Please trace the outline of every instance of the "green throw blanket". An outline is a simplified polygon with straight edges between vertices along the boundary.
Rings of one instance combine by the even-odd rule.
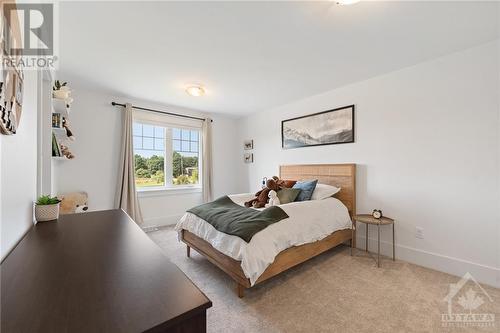
[[[269,207],[261,211],[251,208],[243,207],[233,202],[228,196],[224,196],[213,201],[190,209],[187,211],[206,221],[219,231],[227,234],[237,236],[248,242],[249,242],[256,233],[264,229],[268,226],[281,220],[290,217],[279,207],[275,206]]]

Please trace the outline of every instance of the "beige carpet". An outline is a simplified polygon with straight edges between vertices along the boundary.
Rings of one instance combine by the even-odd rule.
[[[235,282],[193,250],[191,259],[185,256],[185,244],[177,242],[177,234],[168,227],[148,234],[163,250],[167,257],[179,267],[213,302],[213,307],[208,312],[207,324],[209,332],[398,332],[500,332],[500,290],[484,286],[493,303],[470,281],[454,299],[453,312],[470,313],[458,303],[458,298],[463,297],[461,303],[473,307],[484,301],[471,313],[490,313],[495,315],[494,327],[442,327],[441,314],[447,312],[447,303],[443,301],[449,290],[449,284],[458,282],[460,278],[400,261],[383,260],[380,268],[376,267],[375,262],[362,251],[358,251],[356,256],[350,257],[348,247],[342,246],[327,252],[264,283],[246,291],[245,298],[240,299],[235,295]],[[478,292],[474,297],[466,298],[468,289]]]

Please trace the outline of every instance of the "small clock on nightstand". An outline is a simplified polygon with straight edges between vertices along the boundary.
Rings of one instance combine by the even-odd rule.
[[[374,209],[372,213],[372,216],[377,219],[380,219],[383,215],[382,216],[382,211],[377,209]]]

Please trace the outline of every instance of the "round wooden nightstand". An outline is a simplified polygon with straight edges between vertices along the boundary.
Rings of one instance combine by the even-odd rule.
[[[373,225],[377,225],[378,232],[378,236],[377,240],[378,244],[377,261],[377,267],[380,267],[380,225],[392,225],[393,247],[393,261],[395,261],[395,240],[394,223],[394,219],[389,218],[384,216],[379,219],[374,218],[371,214],[362,214],[354,216],[354,224],[357,222],[366,223],[366,234],[365,239],[366,243],[365,247],[365,251],[368,252],[368,225],[372,224]],[[352,247],[353,242],[351,242],[351,254],[352,256],[353,245]],[[353,237],[354,235],[354,227],[353,229]]]

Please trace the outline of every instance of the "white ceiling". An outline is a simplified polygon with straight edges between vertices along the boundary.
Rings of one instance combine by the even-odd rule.
[[[349,84],[499,38],[499,2],[363,2],[349,6],[339,6],[332,2],[120,2],[81,3],[69,2],[60,4],[60,74],[111,92],[148,100],[206,111],[231,114],[238,116],[270,108]],[[202,83],[207,89],[207,96],[197,98],[188,96],[183,89],[188,83]]]

